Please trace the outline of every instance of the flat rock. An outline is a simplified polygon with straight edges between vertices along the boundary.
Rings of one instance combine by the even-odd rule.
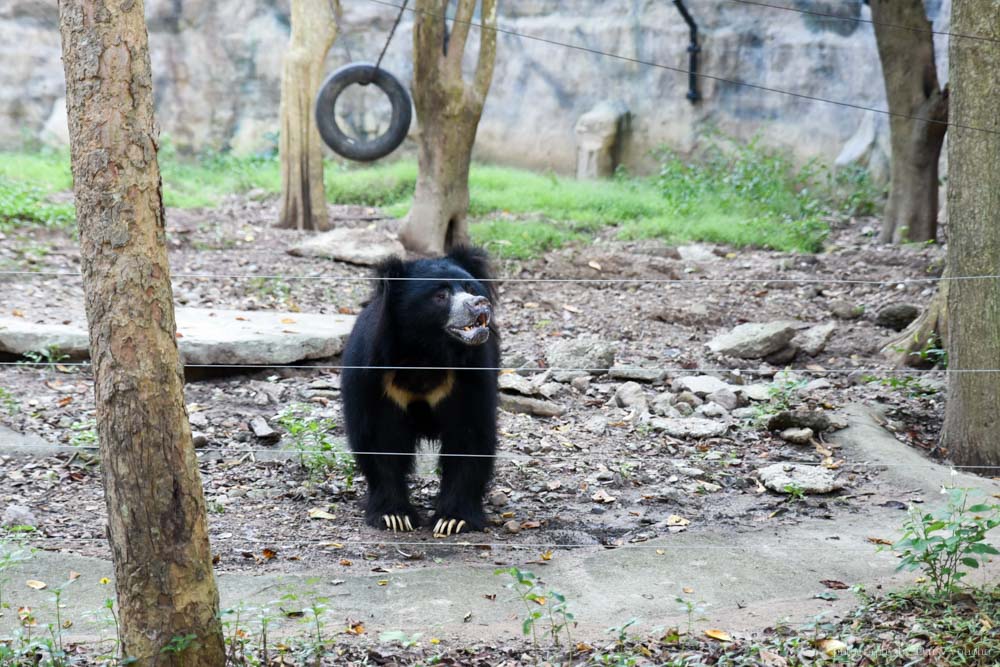
[[[608,373],[614,379],[651,383],[657,383],[662,381],[667,373],[661,369],[650,369],[638,367],[620,366],[613,366]]]
[[[736,391],[742,394],[752,401],[769,401],[771,397],[771,386],[767,384],[757,383],[738,387]]]
[[[824,351],[828,342],[835,332],[837,327],[836,323],[830,322],[811,327],[801,332],[794,338],[793,342],[804,352],[810,356],[815,357]]]
[[[736,409],[739,405],[739,400],[737,395],[733,390],[728,387],[723,387],[707,395],[706,400],[717,404],[729,411]]]
[[[779,493],[788,493],[792,490],[797,489],[807,494],[823,494],[838,490],[843,487],[843,483],[837,479],[834,473],[824,467],[795,464],[779,463],[759,469],[757,475],[763,485],[770,490]]]
[[[297,313],[276,311],[243,311],[218,309],[176,308],[179,350],[184,363],[191,365],[249,365],[286,364],[308,359],[321,359],[336,356],[341,352],[356,319],[353,315]],[[38,324],[18,317],[0,317],[0,352],[20,354],[57,348],[60,354],[83,358],[90,355],[86,322],[66,324]]]
[[[549,417],[562,415],[565,411],[563,407],[553,402],[514,394],[500,393],[500,406],[507,412],[529,414],[544,417]]]
[[[643,413],[648,412],[648,404],[642,388],[637,382],[626,382],[618,387],[614,395],[614,401],[617,406]]]
[[[801,428],[787,428],[780,433],[780,437],[787,442],[798,445],[809,445],[813,438],[814,434],[811,428],[806,427]]]
[[[865,310],[863,306],[858,305],[842,300],[835,300],[829,304],[829,308],[832,315],[838,319],[851,320],[860,318],[864,314]]]
[[[652,429],[663,431],[668,435],[677,438],[702,438],[719,436],[725,433],[728,427],[724,422],[696,417],[686,418],[654,418],[649,422]]]
[[[549,345],[546,352],[546,358],[550,367],[557,369],[572,369],[574,370],[554,370],[554,378],[559,381],[569,381],[576,377],[589,374],[600,374],[614,365],[615,354],[613,345],[605,341],[591,337],[579,337],[579,338],[557,341]]]
[[[369,266],[393,256],[404,256],[406,251],[395,235],[384,230],[364,228],[339,228],[319,233],[288,249],[289,254],[302,257],[320,257],[355,264]]]
[[[894,303],[886,306],[879,311],[876,316],[875,323],[880,326],[888,328],[895,331],[902,331],[920,315],[920,309],[911,304],[901,303]]]
[[[707,375],[695,376],[682,377],[676,380],[673,384],[676,391],[688,391],[701,398],[719,390],[730,389],[728,383],[716,377]]]
[[[767,323],[750,323],[742,324],[727,332],[719,334],[708,343],[708,347],[717,354],[747,359],[761,359],[786,348],[796,333],[796,323],[788,321],[775,321]]]
[[[782,431],[795,428],[808,428],[817,434],[829,430],[831,426],[829,417],[823,412],[815,410],[785,410],[774,415],[767,421],[767,429],[774,431]]]
[[[11,504],[6,507],[0,520],[0,526],[6,527],[21,526],[28,526],[33,527],[37,526],[37,520],[31,509],[24,505]]]
[[[255,417],[250,422],[249,426],[254,435],[259,439],[266,442],[275,442],[280,439],[280,433],[274,430],[263,417]]]

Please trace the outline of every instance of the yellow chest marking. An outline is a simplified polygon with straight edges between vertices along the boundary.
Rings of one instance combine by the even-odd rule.
[[[409,390],[394,383],[395,373],[389,372],[385,374],[383,382],[385,395],[405,411],[411,403],[423,401],[432,408],[449,396],[454,387],[454,371],[448,371],[440,384],[428,391],[420,393]]]

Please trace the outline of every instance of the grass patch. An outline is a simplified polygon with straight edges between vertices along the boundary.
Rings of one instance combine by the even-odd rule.
[[[616,227],[620,239],[658,238],[672,243],[698,241],[806,252],[819,251],[829,230],[826,220],[831,215],[873,213],[879,194],[861,170],[830,171],[813,162],[798,168],[784,155],[763,149],[755,140],[745,144],[715,138],[697,161],[686,161],[668,152],[662,152],[660,173],[650,178],[634,178],[622,172],[613,179],[589,182],[518,169],[474,164],[470,176],[470,210],[473,238],[503,257],[529,257],[580,239],[600,228]],[[165,138],[160,154],[166,205],[184,208],[214,206],[227,194],[257,190],[276,194],[281,186],[277,156],[237,157],[230,154],[209,154],[197,160],[181,160]],[[47,223],[65,223],[72,208],[45,203],[45,195],[72,186],[66,152],[42,151],[34,153],[0,153],[0,224]],[[411,204],[418,168],[411,159],[362,167],[328,163],[325,190],[330,202],[383,207],[390,215],[404,216]]]

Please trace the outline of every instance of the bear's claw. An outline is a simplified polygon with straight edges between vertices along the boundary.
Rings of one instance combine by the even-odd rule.
[[[438,520],[434,528],[433,535],[436,538],[441,538],[459,534],[466,524],[466,520],[460,520],[443,518]]]
[[[393,532],[410,532],[414,530],[414,528],[409,517],[405,515],[387,514],[382,516],[382,520],[385,524],[387,530],[391,530]]]

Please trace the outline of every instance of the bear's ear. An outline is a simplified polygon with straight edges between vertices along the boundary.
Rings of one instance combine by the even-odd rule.
[[[405,277],[405,266],[403,261],[399,257],[393,256],[378,263],[375,268],[375,274],[379,279],[376,284],[376,296],[387,294],[395,281],[394,279]]]
[[[490,264],[490,259],[486,251],[478,247],[461,245],[452,248],[446,257],[462,268],[475,278],[483,282],[490,295],[491,300],[495,300],[495,285],[492,281],[492,272]]]

